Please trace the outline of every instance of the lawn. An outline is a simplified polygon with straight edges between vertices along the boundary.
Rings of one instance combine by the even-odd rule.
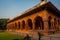
[[[22,39],[24,38],[21,36],[17,36],[16,34],[12,34],[7,32],[0,32],[0,40],[10,40],[17,39],[17,38],[21,40]]]

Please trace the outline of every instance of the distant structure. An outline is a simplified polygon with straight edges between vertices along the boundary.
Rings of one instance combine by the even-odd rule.
[[[55,32],[56,31],[60,30],[60,11],[50,2],[46,2],[46,0],[42,0],[40,1],[42,2],[37,5],[27,10],[23,13],[21,14],[23,15],[18,16],[13,19],[8,21],[7,24],[7,30],[10,31],[18,32],[31,34],[35,34],[35,33],[40,32],[45,35],[51,34]],[[34,32],[34,33],[33,33],[33,32]]]

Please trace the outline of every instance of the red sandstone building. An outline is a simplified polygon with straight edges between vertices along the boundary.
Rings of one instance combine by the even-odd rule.
[[[41,32],[43,34],[52,34],[52,33],[60,30],[60,11],[50,2],[46,2],[43,0],[42,1],[42,2],[33,7],[29,9],[23,13],[21,13],[23,14],[12,19],[7,22],[7,30],[10,31],[20,32],[24,33],[28,33],[33,34],[34,31],[34,33]]]

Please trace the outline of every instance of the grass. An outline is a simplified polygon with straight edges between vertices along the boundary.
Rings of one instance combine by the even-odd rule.
[[[0,32],[0,40],[10,40],[17,39],[17,38],[21,40],[22,39],[24,38],[22,36],[18,36],[14,34],[11,34],[7,32]]]

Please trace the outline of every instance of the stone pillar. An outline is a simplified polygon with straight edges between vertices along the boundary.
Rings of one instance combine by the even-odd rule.
[[[25,23],[25,31],[26,29],[26,21]]]
[[[22,21],[20,24],[20,28],[22,31]]]
[[[48,24],[48,20],[46,19],[44,19],[43,23],[44,21],[44,34],[48,34],[49,28]]]
[[[19,29],[19,25],[17,21],[17,31]]]
[[[58,17],[57,20],[57,30],[59,30],[58,21]]]
[[[59,32],[60,30],[60,18],[59,20]]]
[[[54,18],[52,18],[51,21],[51,29],[54,30]]]
[[[17,21],[17,31],[19,27],[19,26]]]
[[[35,23],[33,19],[32,22],[33,26],[32,24],[32,30],[35,30]]]
[[[26,20],[26,24],[25,29],[28,30],[29,28],[27,21]]]

